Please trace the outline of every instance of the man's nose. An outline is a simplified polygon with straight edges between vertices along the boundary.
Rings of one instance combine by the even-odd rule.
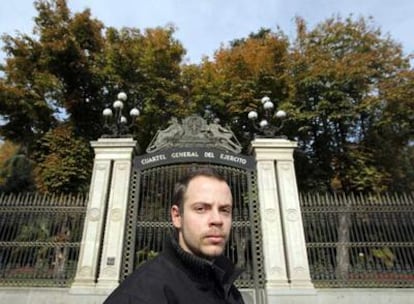
[[[223,220],[222,216],[219,211],[219,210],[212,209],[210,215],[210,224],[213,225],[221,225],[223,224]]]

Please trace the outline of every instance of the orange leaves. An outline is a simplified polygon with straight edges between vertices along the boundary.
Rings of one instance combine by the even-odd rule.
[[[216,52],[215,57],[215,61],[219,69],[226,71],[228,77],[257,77],[261,74],[272,74],[278,66],[286,60],[288,43],[285,39],[269,33],[262,38],[248,38],[237,45],[229,48],[223,48]]]

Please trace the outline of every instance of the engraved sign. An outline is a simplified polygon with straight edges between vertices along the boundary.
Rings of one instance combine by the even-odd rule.
[[[155,153],[146,154],[135,158],[134,165],[137,168],[145,169],[162,165],[173,163],[197,162],[204,163],[217,163],[245,169],[255,169],[255,160],[253,157],[239,154],[236,154],[212,148],[171,148]]]

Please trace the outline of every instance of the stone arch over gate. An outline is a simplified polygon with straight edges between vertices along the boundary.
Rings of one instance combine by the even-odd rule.
[[[260,302],[255,299],[264,287],[264,272],[261,239],[261,233],[256,174],[256,165],[254,157],[240,154],[241,146],[230,130],[214,123],[209,123],[199,116],[192,115],[179,122],[174,118],[167,129],[158,132],[147,149],[148,153],[134,158],[131,178],[129,200],[127,210],[121,276],[121,281],[143,262],[152,258],[162,250],[164,242],[171,232],[170,207],[174,185],[180,177],[189,171],[199,167],[212,167],[222,174],[229,183],[233,196],[233,221],[232,232],[224,253],[238,266],[245,270],[241,277],[236,281],[236,285],[245,291],[245,298],[251,298],[252,302]]]

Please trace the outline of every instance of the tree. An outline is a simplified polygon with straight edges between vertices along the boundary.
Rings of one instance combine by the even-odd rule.
[[[215,114],[224,125],[230,126],[246,149],[250,142],[251,129],[246,114],[260,105],[259,100],[266,95],[289,115],[282,133],[299,142],[300,150],[295,156],[300,190],[337,191],[375,191],[412,189],[414,168],[412,164],[414,75],[407,56],[403,55],[401,47],[388,36],[384,37],[371,20],[335,17],[331,18],[308,30],[303,19],[297,18],[297,36],[292,46],[281,30],[261,29],[245,38],[235,40],[217,50],[212,60],[205,58],[200,65],[183,65],[182,60],[186,50],[174,36],[175,28],[171,26],[146,29],[105,27],[101,21],[92,18],[89,9],[73,14],[68,8],[65,0],[36,0],[35,4],[38,14],[35,19],[34,34],[3,35],[4,48],[8,56],[2,70],[5,76],[0,78],[0,136],[21,145],[26,157],[32,158],[33,150],[46,134],[68,122],[74,135],[87,141],[101,137],[104,123],[101,110],[111,105],[121,90],[128,94],[124,112],[137,105],[142,114],[137,121],[130,121],[132,132],[142,147],[146,147],[158,129],[166,127],[172,116],[180,118],[195,112],[201,114],[207,109]],[[35,159],[47,159],[47,154],[41,157],[37,152]]]
[[[45,1],[40,0],[34,2],[38,15],[35,19],[34,38],[26,34],[21,34],[14,37],[10,35],[4,35],[5,50],[8,55],[4,69],[5,78],[0,82],[0,112],[7,122],[0,130],[4,137],[29,146],[43,136],[47,131],[56,126],[57,120],[70,119],[74,125],[77,133],[88,138],[96,137],[100,129],[99,125],[102,106],[99,102],[100,79],[99,68],[95,59],[102,49],[103,43],[101,32],[103,26],[99,21],[91,19],[89,10],[71,16],[65,0]]]
[[[74,128],[69,124],[64,124],[46,133],[44,137],[39,141],[33,156],[37,164],[35,171],[36,177],[37,187],[41,192],[62,193],[74,193],[87,192],[89,185],[91,168],[92,166],[92,154],[88,142],[81,138],[77,137],[74,132]]]
[[[223,123],[230,124],[236,135],[247,147],[248,139],[242,140],[249,125],[247,118],[247,112],[259,106],[261,98],[266,95],[276,102],[279,107],[290,99],[291,91],[291,85],[288,72],[288,39],[280,32],[273,32],[267,29],[261,29],[256,33],[252,33],[249,37],[231,42],[230,46],[220,48],[215,54],[213,62],[205,59],[197,72],[195,67],[184,67],[185,84],[191,97],[195,102],[200,112],[207,106],[211,106],[212,111],[216,113]]]
[[[129,97],[125,107],[127,111],[134,106],[139,106],[144,114],[140,118],[139,127],[132,122],[134,133],[142,144],[147,145],[158,128],[165,126],[171,116],[184,116],[187,108],[182,97],[182,86],[180,80],[180,63],[185,52],[181,44],[173,37],[174,27],[147,29],[142,33],[137,29],[124,28],[120,30],[105,27],[100,21],[92,18],[89,10],[73,14],[69,10],[65,0],[39,0],[34,2],[38,13],[35,19],[34,37],[22,33],[16,36],[4,35],[5,50],[8,55],[3,69],[4,77],[0,79],[0,114],[5,123],[0,128],[0,135],[24,146],[27,156],[31,156],[37,147],[36,143],[43,140],[47,133],[60,126],[62,122],[69,122],[73,129],[73,136],[87,140],[95,139],[102,135],[104,121],[101,111],[107,106],[111,106],[119,91],[125,91]],[[43,190],[52,188],[44,185],[52,182],[38,180],[46,177],[45,173],[46,167],[38,170],[37,181]],[[35,158],[43,160],[51,156],[45,155],[41,157],[37,150]]]
[[[382,37],[380,30],[363,18],[357,19],[336,17],[317,25],[312,31],[307,31],[304,19],[297,18],[297,38],[291,58],[291,68],[296,91],[289,110],[294,116],[300,144],[315,169],[305,172],[298,170],[299,180],[319,180],[318,190],[366,191],[381,191],[392,189],[393,169],[397,160],[412,138],[409,134],[413,129],[412,114],[412,76],[414,72],[410,69],[409,58],[403,55],[401,47],[388,37]],[[384,162],[385,151],[389,161]],[[384,143],[389,145],[386,149]]]
[[[327,20],[308,32],[303,19],[297,18],[297,39],[292,55],[292,75],[294,79],[296,92],[289,109],[295,116],[299,142],[306,155],[309,171],[298,169],[298,178],[302,183],[302,189],[311,185],[308,181],[319,181],[312,190],[355,192],[368,191],[376,192],[394,189],[395,168],[408,178],[407,170],[399,166],[401,156],[412,138],[413,122],[409,120],[413,113],[410,104],[413,97],[409,83],[414,71],[410,70],[408,57],[404,57],[400,46],[387,37],[382,37],[380,30],[361,18],[355,21],[350,17],[343,20],[339,17]],[[350,263],[350,252],[346,244],[350,241],[351,213],[346,212],[339,216],[337,226],[336,267],[336,277],[343,280],[347,279]]]
[[[68,8],[65,0],[45,1],[38,0],[34,3],[39,15],[35,19],[35,32],[39,37],[39,41],[41,48],[41,56],[39,60],[45,73],[58,80],[58,85],[54,86],[49,92],[51,99],[56,107],[64,109],[73,125],[77,134],[89,139],[96,138],[100,131],[102,104],[100,99],[102,84],[102,65],[99,61],[105,40],[102,35],[103,25],[100,21],[91,18],[91,14],[88,10],[72,15]]]
[[[56,79],[42,73],[34,74],[33,71],[38,69],[38,63],[34,58],[38,57],[39,49],[37,43],[27,36],[16,38],[6,36],[2,39],[6,43],[5,50],[14,57],[7,59],[7,64],[3,70],[7,78],[0,78],[0,117],[4,123],[0,127],[0,135],[6,139],[9,139],[24,146],[27,151],[30,147],[31,143],[42,136],[48,129],[52,127],[55,121],[52,110],[45,99],[48,89],[56,84]]]
[[[106,35],[106,41],[103,60],[105,64],[104,74],[108,77],[104,87],[108,95],[103,97],[108,106],[114,101],[110,96],[115,96],[120,89],[128,94],[127,109],[136,106],[141,109],[143,114],[133,130],[140,143],[146,146],[151,140],[158,128],[165,127],[171,116],[183,117],[186,113],[187,106],[182,94],[183,90],[180,78],[181,69],[180,64],[185,51],[181,44],[173,37],[174,31],[173,27],[146,29],[143,34],[139,29],[127,28],[120,29],[108,28]]]
[[[20,146],[16,145],[9,141],[7,141],[1,145],[0,150],[0,192],[10,193],[25,192],[29,192],[35,189],[33,174],[32,175],[33,162],[25,155]]]

